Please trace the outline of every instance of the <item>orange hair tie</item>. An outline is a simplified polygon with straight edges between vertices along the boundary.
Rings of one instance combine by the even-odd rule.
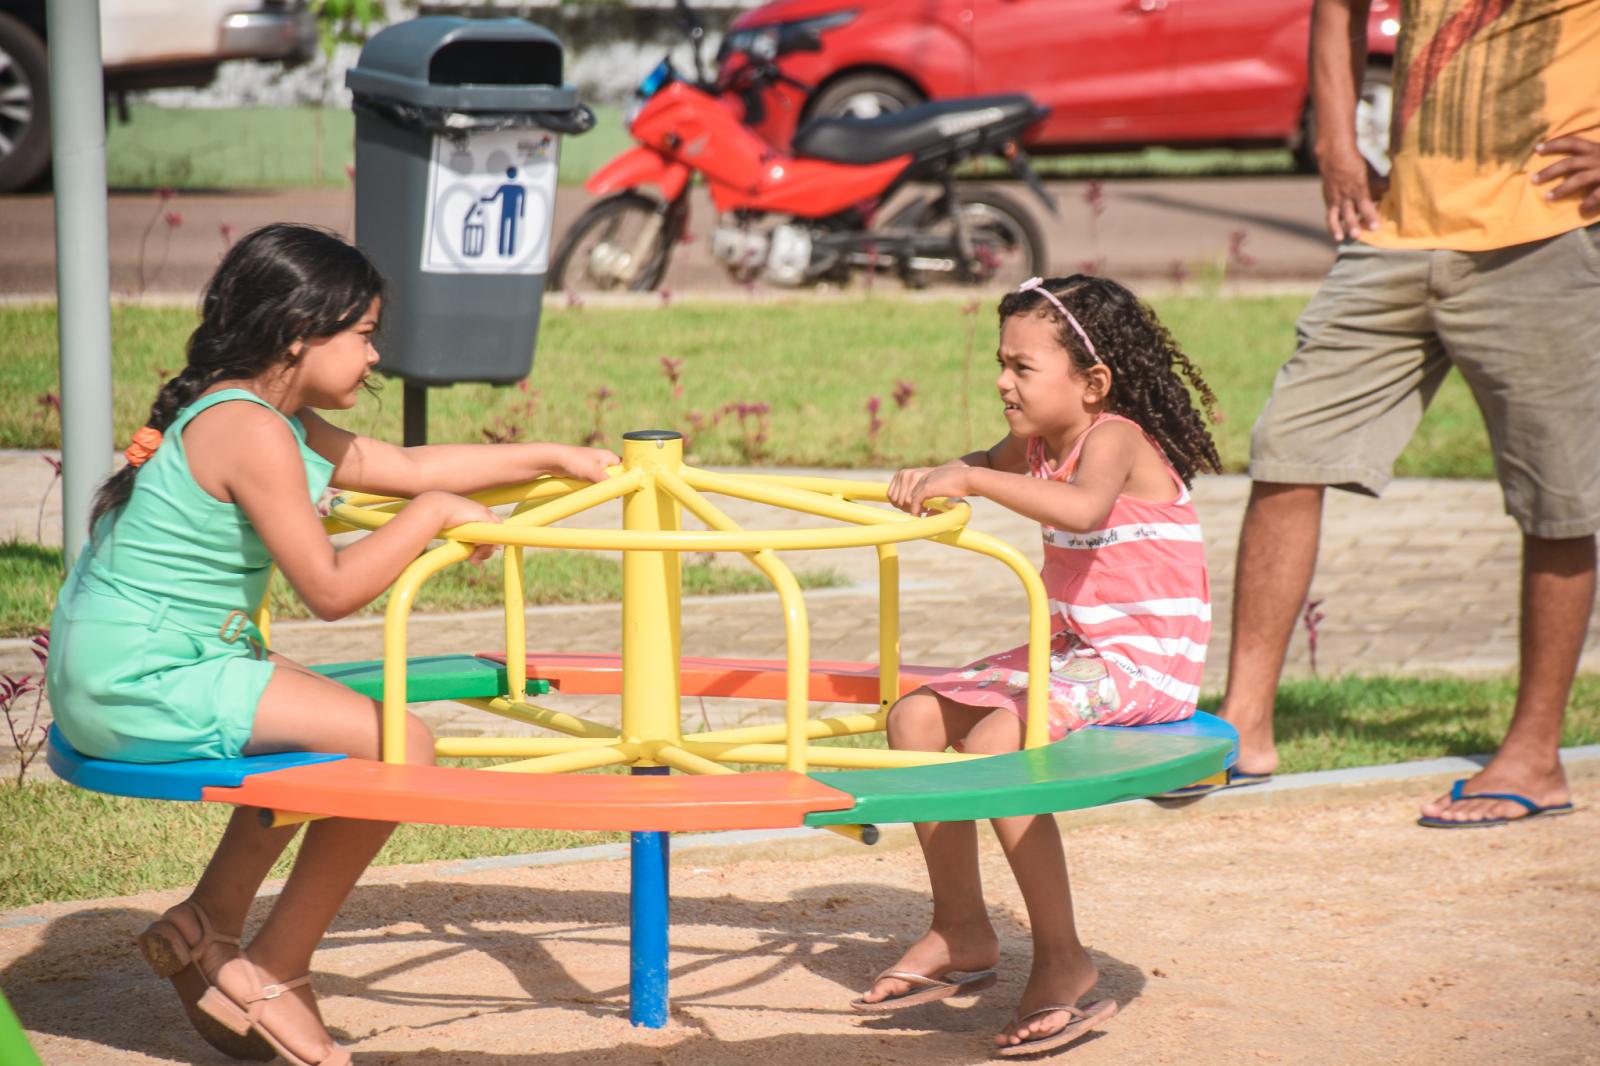
[[[147,425],[142,427],[133,434],[130,444],[124,453],[129,466],[137,468],[149,459],[161,444],[163,437],[161,431]]]

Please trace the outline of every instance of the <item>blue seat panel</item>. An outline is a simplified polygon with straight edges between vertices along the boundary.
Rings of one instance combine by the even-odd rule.
[[[1238,747],[1238,732],[1231,724],[1207,712],[1197,710],[1194,715],[1181,721],[1132,727],[1106,726],[1090,726],[1089,729],[1130,730],[1142,735],[1165,735],[1228,739],[1233,746],[1227,757],[1226,766],[1231,768],[1236,760]]]
[[[202,789],[212,786],[238,788],[248,776],[287,768],[328,762],[346,758],[342,754],[288,752],[229,759],[202,759],[165,763],[137,763],[91,758],[73,749],[55,725],[51,726],[47,750],[47,763],[57,776],[74,785],[89,790],[129,797],[197,801],[202,799]]]

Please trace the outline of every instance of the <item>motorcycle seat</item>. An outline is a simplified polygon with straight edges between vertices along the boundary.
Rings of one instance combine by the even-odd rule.
[[[1048,112],[1022,93],[931,102],[873,118],[818,118],[806,124],[793,136],[792,149],[795,156],[837,163],[867,165],[908,154],[924,158],[947,152],[958,155],[982,145],[987,137],[1012,136]]]

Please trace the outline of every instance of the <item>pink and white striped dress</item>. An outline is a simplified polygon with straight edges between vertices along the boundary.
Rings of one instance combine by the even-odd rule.
[[[1051,602],[1054,632],[1051,655],[1050,736],[1054,740],[1086,725],[1141,725],[1184,719],[1195,713],[1211,623],[1209,584],[1200,527],[1187,487],[1169,466],[1177,494],[1171,501],[1154,502],[1118,495],[1102,528],[1079,534],[1043,525],[1044,559],[1041,576]],[[926,688],[963,704],[1008,708],[1019,717],[1026,716],[1027,648],[1025,644],[930,681]],[[1029,441],[1029,476],[1065,481],[1074,473],[1087,431],[1058,466],[1049,465],[1041,439]],[[1109,421],[1133,421],[1110,414],[1099,417],[1089,431]]]

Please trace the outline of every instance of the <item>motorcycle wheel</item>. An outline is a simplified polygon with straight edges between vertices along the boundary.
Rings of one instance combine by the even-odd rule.
[[[671,212],[662,210],[659,201],[637,193],[623,192],[595,202],[575,220],[557,245],[546,279],[547,290],[557,292],[651,291],[658,288],[666,273],[676,235]]]
[[[1047,255],[1044,234],[1032,215],[1012,197],[990,187],[957,187],[956,195],[972,252],[965,274],[958,268],[953,226],[943,197],[923,199],[898,212],[889,222],[891,228],[914,227],[922,238],[934,236],[946,250],[944,258],[952,265],[947,269],[908,268],[903,278],[912,287],[943,283],[1014,287],[1029,278],[1046,274]]]

